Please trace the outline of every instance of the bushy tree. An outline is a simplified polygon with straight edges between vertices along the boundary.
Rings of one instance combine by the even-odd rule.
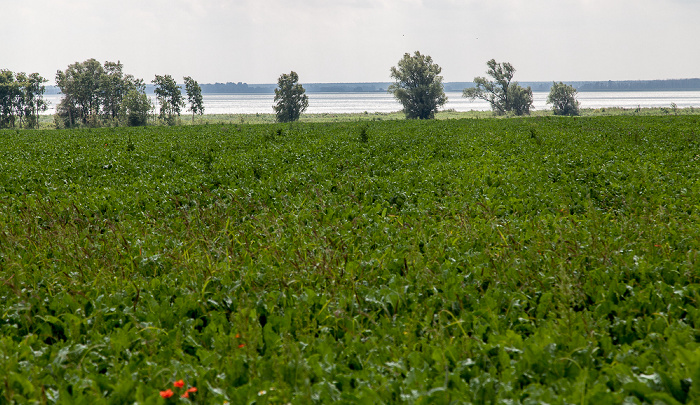
[[[116,123],[120,113],[123,99],[127,93],[133,91],[145,92],[145,85],[142,80],[123,72],[123,65],[119,62],[105,62],[103,66],[96,59],[89,59],[83,62],[77,62],[71,65],[64,71],[57,71],[56,82],[64,96],[62,101],[57,107],[57,123],[61,126],[71,127],[78,124],[95,126],[107,123]]]
[[[494,79],[491,81],[483,77],[475,77],[474,82],[477,87],[464,89],[463,93],[463,97],[473,99],[479,98],[489,102],[495,115],[504,115],[508,113],[513,113],[516,115],[524,115],[529,114],[533,104],[533,97],[531,87],[523,88],[516,82],[511,82],[516,69],[509,63],[497,63],[493,58],[486,63],[488,67],[487,74]]]
[[[128,126],[143,126],[147,124],[149,114],[154,108],[148,96],[142,91],[132,89],[124,96],[120,108],[120,115],[124,123]]]
[[[290,122],[297,121],[302,113],[308,108],[308,98],[302,85],[298,83],[299,79],[297,73],[293,71],[288,74],[282,74],[278,79],[278,85],[275,91],[275,95],[274,100],[276,104],[273,107],[276,114],[276,118],[278,122]]]
[[[48,110],[48,103],[43,98],[45,88],[44,83],[49,81],[37,73],[32,73],[27,77],[27,81],[24,87],[25,109],[26,125],[31,128],[38,128],[39,124],[39,113]]]
[[[159,117],[171,125],[175,123],[175,117],[180,116],[181,108],[185,105],[180,88],[170,74],[162,76],[156,75],[152,83],[155,84],[155,91],[160,107]]]
[[[188,76],[184,77],[186,93],[187,94],[188,102],[190,106],[188,110],[192,112],[192,120],[194,123],[195,115],[197,114],[202,115],[204,112],[203,98],[201,88],[197,82],[197,81]]]
[[[411,119],[429,119],[433,118],[439,107],[444,105],[447,101],[442,82],[441,67],[433,62],[432,58],[427,55],[422,55],[417,50],[412,57],[408,52],[403,57],[398,63],[398,67],[391,67],[391,77],[396,81],[387,89],[402,104],[405,117]]]
[[[7,127],[14,127],[15,125],[17,100],[20,94],[20,89],[13,72],[8,70],[2,70],[0,73],[0,128]]]
[[[132,91],[145,92],[145,85],[142,79],[137,79],[131,75],[123,73],[123,65],[119,62],[112,62],[106,61],[103,67],[104,73],[101,78],[100,87],[100,93],[103,115],[106,120],[113,120],[117,119],[121,111],[121,105],[126,94]]]
[[[547,99],[547,103],[553,105],[553,113],[556,115],[562,115],[575,116],[579,115],[579,107],[580,103],[576,100],[577,91],[572,85],[567,85],[562,82],[556,83],[554,81]]]
[[[13,115],[18,119],[20,129],[23,125],[24,117],[27,110],[27,104],[26,89],[28,81],[28,76],[23,72],[15,73],[15,83],[13,87]]]
[[[56,75],[56,83],[64,97],[58,107],[58,113],[68,113],[68,117],[64,117],[65,125],[69,127],[75,126],[78,122],[94,125],[101,106],[100,102],[101,98],[100,86],[102,81],[102,76],[105,74],[103,66],[96,59],[89,59],[83,62],[77,62],[68,66],[65,71],[58,71]]]
[[[0,71],[0,128],[5,127],[14,127],[18,121],[20,127],[25,126],[31,128],[38,127],[38,117],[40,112],[46,111],[47,104],[43,97],[45,90],[44,84],[47,80],[37,73],[33,73],[29,75],[23,72],[15,74],[7,69]]]

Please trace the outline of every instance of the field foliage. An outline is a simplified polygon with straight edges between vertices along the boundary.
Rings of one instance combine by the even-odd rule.
[[[180,379],[199,390],[188,399],[197,403],[456,403],[687,404],[700,402],[700,116],[493,119],[192,126],[0,132],[0,403],[120,404],[166,402],[159,394]]]

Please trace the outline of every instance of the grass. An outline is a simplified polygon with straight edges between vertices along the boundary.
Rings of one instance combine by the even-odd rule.
[[[272,124],[276,122],[275,114],[256,113],[258,114],[207,114],[197,117],[193,123],[190,116],[186,114],[180,118],[179,125],[222,124]],[[659,116],[682,115],[694,115],[700,112],[695,107],[674,109],[664,107],[656,108],[634,108],[609,107],[596,109],[580,109],[581,116]],[[375,112],[369,113],[336,113],[302,114],[300,122],[344,122],[400,120],[405,119],[404,114],[399,111],[388,113]],[[444,110],[436,114],[437,120],[476,118],[485,119],[494,117],[492,111],[479,111],[457,112],[453,110]],[[39,121],[40,129],[55,129],[53,115],[41,115]],[[531,116],[536,117],[553,116],[552,109],[545,110],[533,110]]]
[[[580,109],[580,115],[585,117],[594,116],[659,116],[682,115],[693,115],[700,113],[698,109],[692,107],[673,110],[669,108],[636,108],[609,107],[594,109]],[[336,113],[302,114],[300,122],[337,122],[401,120],[405,119],[403,112],[397,111],[389,113]],[[275,123],[275,114],[207,114],[196,119],[195,124],[228,124],[232,123],[245,124],[270,124]],[[445,110],[437,113],[435,118],[439,120],[476,118],[485,119],[495,117],[491,111],[473,111],[459,112],[452,110]],[[542,117],[553,116],[552,109],[545,110],[532,110],[531,117]],[[183,117],[182,124],[189,125],[193,122]]]
[[[695,403],[700,399],[699,264],[700,236],[699,116],[618,116],[607,117],[443,120],[427,121],[303,122],[292,125],[238,123],[194,126],[0,132],[0,403],[166,403],[159,393],[180,379],[199,389],[189,400],[200,403],[650,403]]]

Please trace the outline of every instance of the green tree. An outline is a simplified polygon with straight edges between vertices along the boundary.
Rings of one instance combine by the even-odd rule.
[[[20,89],[14,74],[12,71],[6,70],[0,70],[0,128],[15,127],[16,109],[17,100],[20,93]]]
[[[69,114],[63,117],[66,126],[70,127],[75,126],[78,121],[84,124],[96,125],[101,105],[101,85],[105,71],[102,65],[96,59],[89,59],[83,62],[77,62],[68,66],[65,71],[58,71],[56,75],[56,83],[64,97],[57,109],[57,114]]]
[[[47,110],[48,108],[47,102],[43,98],[45,88],[44,84],[48,81],[38,73],[33,73],[28,76],[23,88],[24,98],[25,100],[24,105],[25,109],[24,114],[26,118],[26,126],[32,128],[38,128],[39,122],[39,113]]]
[[[180,117],[181,109],[184,105],[184,102],[180,88],[170,74],[165,76],[156,75],[152,83],[155,84],[155,91],[160,108],[159,117],[164,120],[170,125],[175,124],[175,116]]]
[[[580,104],[576,99],[577,91],[572,85],[567,85],[562,82],[556,83],[554,81],[547,99],[547,103],[553,105],[553,113],[556,115],[562,115],[575,116],[579,115],[579,108]]]
[[[495,115],[504,115],[511,112],[517,115],[522,115],[529,114],[533,103],[533,97],[531,87],[523,88],[516,82],[511,82],[516,69],[509,63],[497,63],[493,58],[486,63],[488,67],[487,74],[493,78],[493,82],[483,77],[475,77],[474,82],[477,87],[464,89],[463,93],[463,97],[473,99],[479,98],[489,102]]]
[[[439,107],[444,105],[447,101],[442,82],[441,67],[433,62],[431,57],[416,51],[412,57],[408,52],[403,57],[398,63],[398,67],[391,67],[391,77],[396,81],[387,89],[402,104],[405,117],[411,119],[429,119],[433,118]]]
[[[28,77],[25,72],[20,72],[15,74],[15,81],[13,93],[13,112],[14,117],[18,118],[19,122],[19,127],[22,128],[24,119],[27,108],[27,101],[26,88],[28,81]]]
[[[47,109],[47,104],[43,97],[45,90],[44,84],[47,80],[37,73],[27,74],[22,72],[15,74],[7,69],[0,72],[0,127],[15,127],[18,118],[20,127],[24,126],[33,128],[38,126],[38,115]]]
[[[188,76],[189,77],[184,77],[186,93],[187,94],[188,102],[190,106],[188,110],[192,112],[192,120],[194,123],[195,115],[197,114],[201,115],[204,113],[204,109],[202,93],[201,88],[195,80]]]
[[[107,61],[104,65],[104,73],[101,77],[100,88],[100,93],[103,116],[107,120],[114,120],[118,118],[121,112],[121,105],[126,94],[131,91],[145,92],[145,85],[142,79],[137,79],[132,75],[123,73],[123,65],[119,62],[111,62]]]
[[[276,114],[276,118],[278,122],[292,122],[298,120],[300,116],[308,107],[308,98],[302,85],[298,83],[299,78],[296,72],[293,71],[288,74],[282,74],[278,79],[278,86],[275,90],[275,95],[274,100],[276,104],[273,107]]]
[[[124,123],[128,126],[143,126],[147,124],[149,114],[154,108],[152,103],[143,90],[132,89],[125,94],[120,105],[120,115]]]
[[[108,119],[112,119],[117,118],[122,100],[126,90],[124,84],[123,65],[119,62],[105,62],[104,67],[104,73],[101,77],[100,88],[100,94],[102,105],[103,115]]]
[[[106,123],[116,123],[121,113],[121,104],[126,94],[133,90],[140,92],[145,92],[145,85],[143,81],[123,72],[123,65],[119,62],[105,62],[104,66],[94,59],[90,59],[84,62],[77,62],[71,65],[64,72],[58,71],[55,80],[65,97],[57,107],[56,121],[59,126],[71,127],[78,124],[95,126]]]

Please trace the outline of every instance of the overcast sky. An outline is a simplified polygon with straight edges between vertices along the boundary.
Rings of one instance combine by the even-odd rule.
[[[445,81],[468,81],[485,74],[488,59],[513,63],[518,81],[558,81],[693,78],[700,77],[700,0],[203,0],[0,0],[0,69],[39,73],[53,83],[57,69],[64,70],[71,63],[92,58],[102,61],[122,61],[125,71],[150,82],[156,74],[172,74],[180,83],[183,76],[191,76],[200,83],[226,82],[275,83],[280,74],[295,70],[303,82],[367,82],[390,81],[389,72],[405,52],[429,54],[440,67]]]

